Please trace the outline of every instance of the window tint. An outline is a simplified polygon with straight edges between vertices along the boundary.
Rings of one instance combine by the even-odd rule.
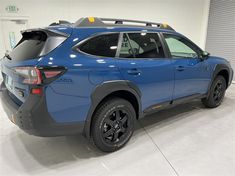
[[[130,45],[130,40],[129,42],[128,37],[125,33],[123,36],[121,47],[120,50],[119,57],[124,58],[132,58],[134,57],[131,46]]]
[[[50,52],[62,43],[66,38],[67,37],[57,36],[46,36],[48,35],[44,32],[40,31],[35,31],[31,32],[27,32],[23,33],[23,37],[9,55],[13,60],[23,61],[24,60],[34,59],[40,57],[49,53]]]
[[[29,32],[23,34],[23,37],[10,54],[10,57],[14,60],[26,60],[30,58],[35,58],[39,56],[44,46],[45,42],[47,38],[46,34],[42,32]]]
[[[129,33],[128,36],[129,36],[129,40],[128,41],[127,35],[124,35],[120,52],[120,57],[124,57],[131,58],[129,57],[142,58],[162,58],[164,57],[164,53],[163,48],[159,39],[158,35],[155,33]]]
[[[101,35],[90,39],[79,46],[79,49],[83,52],[84,52],[88,54],[99,56],[108,57],[115,57],[117,49],[118,41],[119,34],[104,34],[106,35]]]
[[[165,39],[168,46],[171,54],[173,58],[194,58],[198,57],[197,53],[193,50],[193,47],[191,43],[185,39],[178,36],[171,35],[167,34],[164,34]]]

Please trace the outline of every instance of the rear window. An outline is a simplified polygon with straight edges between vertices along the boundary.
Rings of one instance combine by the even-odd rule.
[[[117,49],[118,41],[119,34],[104,34],[106,35],[102,35],[95,37],[94,37],[86,41],[79,46],[79,50],[88,54],[105,57],[115,57]]]
[[[9,55],[12,59],[13,60],[21,61],[26,60],[37,58],[47,54],[54,49],[59,45],[67,38],[64,37],[58,36],[47,36],[47,34],[45,32],[41,31],[35,31],[31,32],[25,32],[22,34],[23,36],[22,38],[16,46]]]

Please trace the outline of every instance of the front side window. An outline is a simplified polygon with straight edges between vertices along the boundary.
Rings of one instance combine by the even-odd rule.
[[[144,33],[132,33],[124,34],[119,55],[119,57],[126,58],[162,58],[164,57],[164,53],[163,48],[159,39],[158,34],[154,33],[146,33],[142,32]]]
[[[106,57],[115,57],[117,49],[119,34],[106,34],[104,35],[100,35],[96,37],[94,37],[86,41],[79,46],[79,49],[83,52],[92,55]]]
[[[165,39],[171,54],[172,58],[194,58],[198,57],[197,53],[194,51],[193,47],[190,43],[190,42],[183,38],[178,36],[168,34],[164,34]]]

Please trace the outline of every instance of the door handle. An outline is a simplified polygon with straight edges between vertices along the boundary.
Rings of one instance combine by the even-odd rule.
[[[185,67],[183,66],[178,66],[177,65],[176,70],[181,71],[185,70]]]
[[[141,73],[141,71],[139,69],[135,68],[129,70],[126,72],[130,75],[138,75],[138,77]]]

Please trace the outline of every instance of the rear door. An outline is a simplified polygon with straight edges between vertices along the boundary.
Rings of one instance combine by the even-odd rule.
[[[119,48],[119,58],[118,62],[121,73],[124,79],[132,82],[140,88],[141,94],[142,106],[143,110],[150,107],[150,106],[164,102],[171,101],[172,97],[173,88],[174,82],[174,73],[171,59],[165,58],[164,50],[158,33],[149,33],[141,32],[143,33],[135,32],[137,33],[130,32],[132,33],[122,33],[122,39]]]

